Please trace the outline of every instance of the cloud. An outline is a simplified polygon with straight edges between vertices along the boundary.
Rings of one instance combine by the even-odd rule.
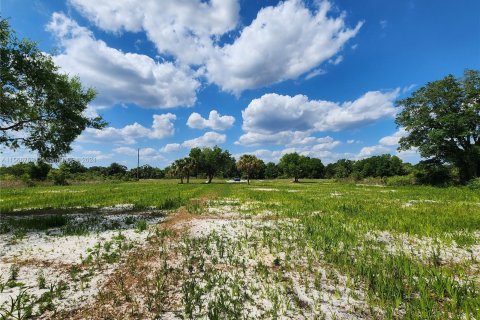
[[[379,24],[380,24],[381,29],[386,29],[388,25],[388,21],[386,20],[380,20]]]
[[[311,136],[309,132],[295,131],[283,131],[276,133],[272,133],[248,132],[242,135],[234,144],[242,145],[251,146],[271,144],[278,145],[292,146],[296,146],[318,144],[327,145],[333,148],[339,145],[341,141],[337,141],[332,138],[328,136],[327,137],[319,138]]]
[[[214,132],[206,132],[205,134],[199,137],[193,139],[187,140],[180,144],[178,143],[174,143],[168,144],[161,148],[160,147],[160,152],[167,153],[180,151],[183,148],[208,147],[212,147],[218,145],[220,145],[226,142],[226,134],[221,134]]]
[[[222,90],[238,94],[247,89],[258,88],[289,79],[294,79],[314,69],[319,70],[318,66],[335,56],[343,49],[344,45],[358,33],[363,23],[359,22],[352,28],[347,26],[344,12],[335,18],[330,12],[331,4],[327,1],[314,1],[313,8],[309,9],[303,0],[291,0],[283,1],[276,5],[262,8],[249,26],[239,28],[240,5],[238,0],[212,0],[208,1],[196,0],[173,1],[165,0],[122,0],[100,3],[94,0],[68,0],[72,5],[89,20],[102,29],[116,33],[145,31],[146,35],[155,45],[160,55],[172,57],[181,64],[199,66],[198,70],[212,83],[217,84]],[[231,38],[238,30],[238,35],[230,44],[219,40]],[[308,76],[320,75],[319,71]],[[339,63],[341,58],[332,61]]]
[[[150,148],[140,148],[139,155],[140,153],[140,160],[148,160],[167,161],[167,159],[160,154],[156,149]],[[131,157],[137,157],[138,153],[138,149],[133,148],[129,147],[118,147],[111,150],[117,154],[124,155]]]
[[[381,145],[374,145],[376,146],[371,146],[363,147],[358,154],[356,158],[359,159],[370,157],[370,156],[379,155],[392,152],[391,151],[391,149],[385,146]]]
[[[396,112],[394,102],[399,93],[399,89],[386,92],[374,91],[368,92],[356,100],[339,103],[317,100],[310,100],[304,95],[289,96],[272,93],[253,100],[242,113],[243,123],[242,127],[245,132],[236,143],[244,145],[253,145],[265,143],[284,144],[291,140],[295,144],[301,144],[302,139],[311,139],[310,134],[314,132],[337,131],[359,127],[373,122],[381,118],[394,116]]]
[[[142,138],[151,139],[162,139],[168,137],[173,136],[175,130],[173,122],[176,118],[175,114],[169,113],[165,114],[153,115],[153,122],[151,128],[147,128],[136,122],[121,128],[108,127],[101,130],[91,128],[87,128],[78,138],[77,141],[81,142],[98,143],[130,144],[134,144],[137,140]]]
[[[202,136],[189,140],[187,140],[182,143],[182,147],[188,148],[201,147],[213,147],[213,146],[222,144],[226,142],[226,136],[225,134],[221,134],[214,132],[207,132]]]
[[[212,110],[209,115],[209,119],[204,119],[201,115],[195,112],[191,114],[187,121],[187,125],[191,128],[200,129],[210,128],[214,130],[221,131],[229,128],[233,126],[235,119],[233,116],[221,116],[216,110]]]
[[[87,150],[82,152],[83,155],[92,156],[94,156],[96,160],[103,160],[112,158],[112,154],[107,154],[102,151],[98,150]]]
[[[401,128],[393,134],[389,136],[386,136],[380,139],[379,142],[381,145],[388,146],[394,146],[398,145],[400,138],[404,137],[408,135],[408,132],[404,129],[406,128]]]
[[[199,81],[195,79],[192,71],[187,67],[181,67],[171,62],[158,63],[148,56],[134,53],[126,53],[108,46],[105,42],[95,39],[92,32],[78,24],[61,13],[53,13],[51,22],[47,25],[47,29],[55,35],[62,50],[60,54],[53,56],[54,61],[63,71],[73,75],[78,75],[84,85],[95,88],[98,92],[98,96],[94,102],[97,105],[108,105],[126,103],[133,103],[145,108],[168,108],[180,106],[192,106],[196,101],[196,92],[200,85]]]
[[[94,0],[69,0],[69,2],[91,21],[104,30],[119,33],[123,31],[137,32],[142,30],[146,31],[147,36],[156,46],[159,53],[176,56],[182,63],[193,64],[202,64],[214,48],[214,39],[234,29],[238,25],[240,7],[237,0],[216,0],[206,1],[196,0],[182,1],[160,0],[121,0],[101,2]]]
[[[305,80],[307,80],[311,79],[320,75],[322,75],[328,73],[324,70],[320,68],[316,68],[310,72],[305,76]]]
[[[334,59],[330,59],[329,62],[330,63],[334,65],[336,65],[340,64],[343,60],[344,59],[343,56],[339,55],[341,56],[338,56]]]
[[[167,153],[175,152],[180,150],[182,147],[182,145],[177,143],[170,143],[172,144],[168,144],[161,148],[160,147],[160,152]]]
[[[328,1],[323,1],[315,11],[309,10],[301,0],[291,0],[279,3],[276,7],[268,7],[261,9],[251,24],[243,29],[240,35],[234,42],[216,50],[206,63],[207,77],[210,81],[219,85],[224,91],[229,91],[238,94],[244,90],[262,87],[288,79],[294,79],[323,63],[341,51],[345,43],[356,35],[362,26],[361,22],[357,24],[355,28],[346,28],[344,15],[334,18],[328,14],[331,6]]]

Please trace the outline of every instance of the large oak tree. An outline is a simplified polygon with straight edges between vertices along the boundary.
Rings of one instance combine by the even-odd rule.
[[[417,147],[422,157],[434,159],[444,162],[454,164],[459,170],[461,180],[466,181],[480,175],[480,70],[466,70],[463,77],[458,79],[451,75],[437,81],[431,82],[414,92],[411,97],[396,102],[402,109],[396,119],[396,123],[406,129],[408,135],[400,139],[400,150],[407,150],[413,147]]]
[[[100,117],[91,118],[84,115],[87,105],[95,98],[95,90],[83,88],[78,78],[69,76],[60,72],[50,56],[42,52],[34,42],[25,39],[19,40],[9,25],[7,20],[0,18],[0,81],[1,85],[0,94],[0,144],[12,149],[23,147],[36,151],[43,158],[56,158],[72,150],[70,145],[74,140],[85,128],[90,127],[100,129],[106,125]]]

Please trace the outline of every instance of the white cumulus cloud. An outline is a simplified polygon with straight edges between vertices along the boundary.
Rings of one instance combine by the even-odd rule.
[[[151,148],[140,148],[140,150],[134,148],[128,147],[117,147],[119,148],[114,148],[112,151],[117,154],[124,155],[132,157],[137,157],[139,151],[140,159],[143,160],[149,160],[166,161],[167,159],[160,154],[158,150]]]
[[[222,144],[226,142],[226,136],[225,134],[221,134],[214,132],[206,132],[205,134],[197,138],[191,139],[192,140],[187,140],[182,143],[182,147],[190,148],[199,147],[213,147],[213,146]]]
[[[171,143],[164,146],[165,147],[160,148],[160,152],[168,153],[173,152],[179,151],[182,147],[182,145],[178,143]]]
[[[212,110],[209,114],[208,119],[203,118],[200,114],[195,112],[190,115],[187,121],[187,124],[190,128],[201,129],[209,128],[214,130],[221,131],[229,128],[233,126],[235,119],[233,116],[221,116],[216,110]]]
[[[108,127],[101,130],[92,128],[88,128],[76,139],[80,142],[99,143],[130,144],[134,144],[137,140],[142,138],[153,139],[161,139],[172,136],[175,130],[173,122],[176,118],[175,114],[169,113],[165,114],[153,115],[153,123],[151,128],[148,128],[136,122],[122,128]]]
[[[310,143],[313,138],[309,135],[314,132],[337,131],[354,128],[371,123],[382,118],[395,116],[396,111],[393,103],[399,93],[399,89],[386,92],[374,91],[368,92],[356,100],[340,103],[318,100],[310,100],[304,95],[293,96],[274,94],[266,94],[259,98],[252,100],[246,109],[242,111],[244,134],[238,139],[237,144],[250,145],[269,143],[291,145]]]
[[[406,128],[399,128],[394,134],[381,138],[379,141],[380,144],[386,146],[394,146],[398,145],[400,138],[404,137],[409,133],[404,129]]]
[[[181,64],[199,66],[199,74],[206,76],[209,82],[217,84],[222,90],[238,94],[245,90],[263,87],[289,79],[294,79],[309,72],[308,79],[321,73],[320,65],[332,59],[334,64],[340,63],[342,58],[339,54],[347,42],[356,36],[363,23],[359,21],[354,27],[347,26],[344,12],[334,17],[329,1],[314,1],[310,8],[304,0],[288,0],[261,9],[250,24],[244,27],[240,25],[240,6],[238,0],[183,0],[179,1],[159,0],[123,0],[99,2],[95,0],[68,0],[84,16],[102,29],[116,33],[126,31],[135,32],[144,31],[148,39],[154,43],[160,55],[172,57]],[[238,36],[229,42],[219,40],[228,38],[238,31]]]
[[[210,81],[216,83],[224,90],[239,94],[242,90],[263,87],[283,80],[294,79],[316,67],[336,55],[343,47],[345,43],[356,35],[362,26],[361,21],[353,28],[348,28],[345,23],[345,16],[332,17],[329,13],[331,5],[326,1],[321,2],[318,9],[313,11],[306,7],[304,2],[300,0],[290,0],[279,3],[276,7],[267,7],[260,10],[253,22],[242,30],[240,36],[231,44],[226,45],[215,52],[207,62],[207,76]]]
[[[156,46],[159,53],[164,54],[170,54],[175,56],[184,63],[193,64],[201,64],[214,48],[213,39],[234,29],[238,25],[240,7],[237,0],[213,0],[209,1],[191,0],[172,1],[168,0],[125,0],[107,1],[87,0],[70,0],[68,1],[86,17],[102,29],[116,33],[124,31],[136,32],[144,30],[149,38]]]
[[[181,67],[171,62],[160,63],[145,55],[124,52],[110,47],[103,41],[95,39],[92,32],[85,28],[80,26],[73,20],[61,13],[53,13],[51,22],[47,25],[47,29],[55,35],[62,50],[60,54],[53,56],[54,61],[63,71],[73,75],[78,75],[84,85],[95,88],[99,93],[94,103],[98,105],[108,105],[124,103],[134,103],[140,106],[150,108],[168,108],[180,106],[192,106],[196,100],[196,92],[200,84],[194,77],[193,72],[187,67]]]

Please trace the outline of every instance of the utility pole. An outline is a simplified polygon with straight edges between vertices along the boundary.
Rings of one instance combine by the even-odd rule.
[[[137,148],[137,180],[139,180],[139,152],[140,148]]]

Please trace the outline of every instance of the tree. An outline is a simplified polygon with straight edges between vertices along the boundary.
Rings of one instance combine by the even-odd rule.
[[[392,156],[389,154],[384,154],[379,156],[374,156],[360,160],[354,163],[353,168],[352,174],[355,178],[360,179],[368,177],[388,177],[398,175],[405,175],[404,165],[401,159],[396,156]]]
[[[202,150],[200,148],[196,147],[191,149],[189,155],[190,158],[194,159],[196,165],[193,171],[192,172],[192,176],[198,177],[199,169],[199,165],[201,161]]]
[[[328,164],[325,170],[325,174],[326,178],[331,178],[340,179],[349,177],[353,171],[354,161],[345,159],[341,159],[334,163]]]
[[[180,183],[183,184],[186,172],[185,169],[185,159],[177,159],[172,164],[169,170],[170,175],[174,177],[176,177],[180,179]]]
[[[318,179],[323,178],[325,173],[325,167],[320,159],[316,158],[305,157],[304,162],[305,160],[305,169],[304,176],[305,178]]]
[[[189,183],[189,179],[192,174],[193,173],[195,172],[197,167],[197,160],[191,157],[187,157],[183,159],[183,161],[184,169],[187,181],[187,183]]]
[[[60,166],[59,165],[59,169],[69,174],[83,173],[87,171],[87,169],[83,164],[78,161],[74,160],[72,160],[68,161],[62,162]]]
[[[279,162],[279,166],[287,176],[294,178],[293,182],[297,183],[299,178],[303,177],[306,167],[306,157],[302,156],[297,153],[291,153],[283,155]]]
[[[215,174],[225,169],[226,166],[231,159],[231,155],[227,150],[223,150],[217,146],[211,148],[202,148],[200,154],[194,154],[198,159],[198,167],[199,171],[204,172],[208,178],[207,183],[211,183],[212,180]],[[198,150],[198,148],[194,148],[191,150]]]
[[[124,175],[127,171],[127,167],[123,165],[114,162],[112,163],[111,163],[109,167],[106,168],[106,173],[108,176],[119,175]]]
[[[51,165],[41,160],[38,160],[37,162],[30,167],[29,174],[31,178],[31,179],[40,180],[44,180],[47,178],[48,174],[51,169]]]
[[[271,162],[268,162],[265,167],[265,177],[268,179],[274,179],[280,176],[279,168],[278,167],[275,163]]]
[[[404,126],[409,135],[401,138],[399,150],[407,150],[413,147],[417,147],[422,157],[453,164],[459,169],[460,179],[464,182],[480,175],[480,70],[465,70],[463,79],[457,79],[450,74],[441,80],[431,82],[413,93],[411,97],[397,101],[397,106],[402,108],[396,119],[397,126]]]
[[[240,172],[244,172],[247,176],[247,183],[248,185],[250,181],[250,177],[261,170],[263,165],[263,161],[257,158],[256,156],[252,155],[242,155],[236,164],[237,168]]]
[[[0,96],[1,100],[0,119],[0,144],[12,149],[23,147],[38,152],[41,158],[57,158],[61,155],[72,151],[70,145],[81,132],[88,127],[100,129],[107,125],[100,117],[92,118],[85,116],[84,112],[88,105],[95,97],[94,89],[84,89],[77,77],[71,78],[67,75],[61,73],[49,55],[43,53],[34,42],[25,39],[21,40],[17,39],[13,30],[11,30],[7,20],[0,18],[0,77],[1,87]]]

